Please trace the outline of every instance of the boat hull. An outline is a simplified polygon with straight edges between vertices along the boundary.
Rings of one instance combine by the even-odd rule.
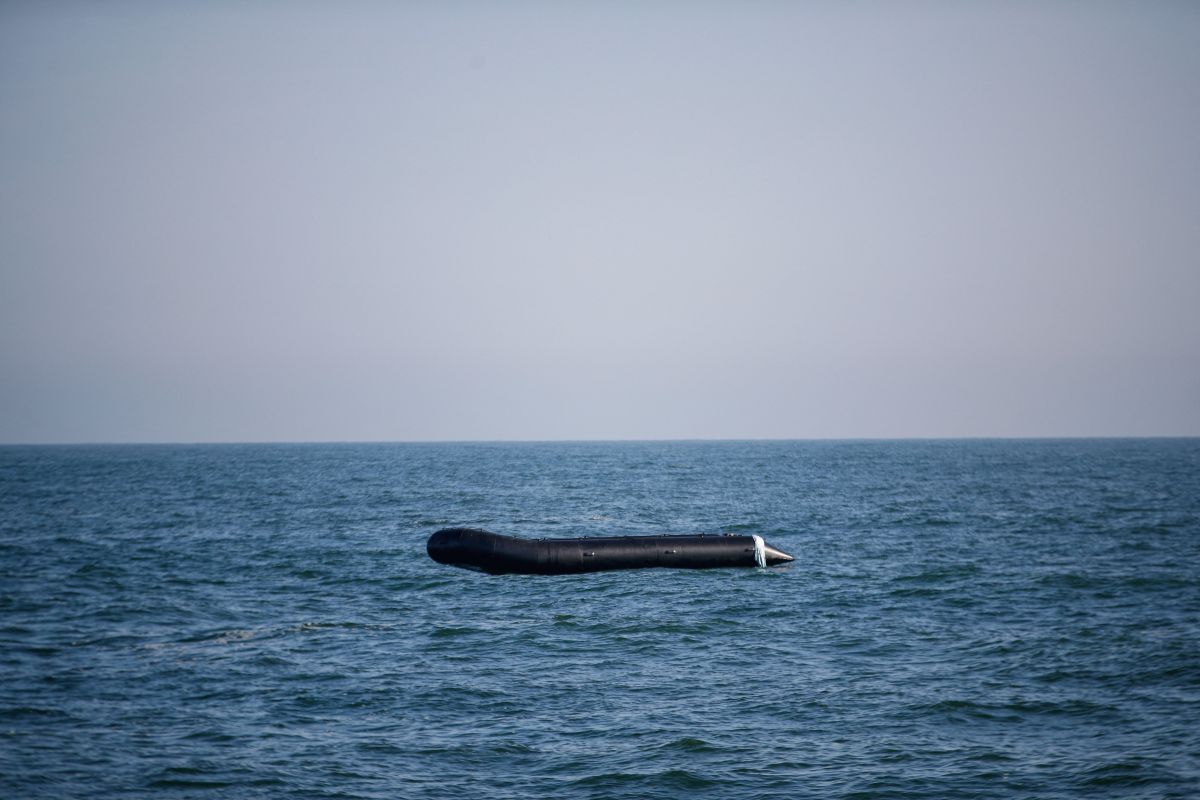
[[[496,574],[571,574],[635,568],[687,568],[692,569],[771,566],[794,560],[792,556],[765,544],[759,537],[739,535],[674,535],[595,537],[563,539],[523,539],[470,528],[449,528],[434,532],[427,544],[427,552],[432,559],[440,563]]]

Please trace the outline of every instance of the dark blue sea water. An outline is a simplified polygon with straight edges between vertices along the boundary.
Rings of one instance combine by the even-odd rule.
[[[4,797],[457,798],[1147,798],[1200,796],[1200,440],[981,441],[0,447],[0,793]],[[534,537],[659,532],[755,532],[798,558],[781,568],[491,577],[435,564],[425,554],[425,539],[439,527],[463,524]]]

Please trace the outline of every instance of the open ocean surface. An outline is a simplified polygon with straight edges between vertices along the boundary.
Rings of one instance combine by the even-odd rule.
[[[0,447],[0,798],[456,798],[1194,798],[1200,796],[1200,439],[1028,440]],[[533,537],[677,532],[756,533],[798,559],[773,569],[641,570],[573,576],[489,576],[434,564],[424,553],[428,535],[453,524]]]

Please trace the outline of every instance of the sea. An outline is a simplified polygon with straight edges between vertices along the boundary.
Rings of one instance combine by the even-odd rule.
[[[993,440],[0,446],[0,798],[690,798],[1200,798],[1200,439]],[[434,563],[425,552],[430,533],[447,526],[473,526],[525,538],[705,532],[759,535],[797,559],[783,567],[698,570],[649,569],[567,576],[490,576]]]

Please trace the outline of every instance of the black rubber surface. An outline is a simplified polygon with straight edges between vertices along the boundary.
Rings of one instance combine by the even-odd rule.
[[[515,573],[530,574],[565,574],[622,569],[661,567],[686,568],[756,567],[753,537],[740,535],[676,535],[601,537],[562,539],[522,539],[469,528],[449,528],[436,531],[427,542],[427,552],[436,562],[497,574]],[[767,548],[767,564],[780,563],[791,559],[773,548]]]

